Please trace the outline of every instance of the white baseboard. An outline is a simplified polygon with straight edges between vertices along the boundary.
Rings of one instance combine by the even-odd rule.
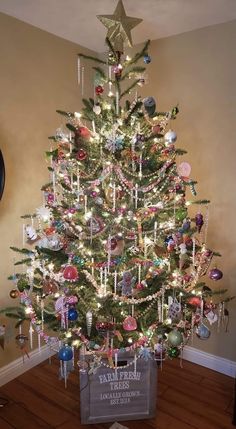
[[[183,359],[190,361],[197,364],[208,368],[234,378],[236,377],[236,362],[220,357],[214,355],[200,350],[190,346],[185,346],[183,350]]]
[[[17,359],[1,368],[0,369],[0,386],[4,385],[22,374],[55,354],[55,352],[46,345],[44,345],[39,349],[35,349],[29,353],[29,358],[24,354],[24,363],[22,357]]]
[[[0,386],[4,385],[40,363],[47,359],[56,353],[46,345],[41,347],[41,349],[36,349],[29,353],[30,359],[26,355],[23,362],[22,358],[19,358],[4,367],[0,368]],[[190,346],[185,346],[183,352],[183,359],[190,361],[197,364],[208,368],[232,377],[236,377],[236,362],[220,357],[210,354]]]

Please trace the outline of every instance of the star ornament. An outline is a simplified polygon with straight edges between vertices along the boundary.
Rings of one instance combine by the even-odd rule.
[[[132,47],[131,30],[141,22],[142,22],[142,19],[127,16],[124,8],[122,0],[119,0],[113,15],[98,15],[97,17],[108,30],[107,37],[111,42],[113,46],[115,51],[123,52],[123,47],[125,42],[127,42],[128,46]]]

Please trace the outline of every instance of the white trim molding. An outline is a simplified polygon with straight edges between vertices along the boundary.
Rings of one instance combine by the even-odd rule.
[[[54,355],[56,353],[49,346],[45,345],[39,348],[41,349],[36,349],[29,353],[29,358],[24,354],[24,361],[22,357],[17,359],[6,365],[0,368],[0,386],[1,386],[11,381],[25,372]]]
[[[39,348],[41,349],[36,349],[29,353],[29,359],[26,355],[24,358],[24,363],[22,358],[19,358],[5,366],[0,369],[0,386],[4,385],[40,363],[54,355],[55,351],[51,349],[46,345]],[[220,357],[211,354],[189,346],[185,346],[183,350],[183,359],[187,360],[194,363],[224,374],[234,378],[236,375],[236,362]]]
[[[235,378],[236,376],[236,362],[208,353],[190,346],[185,346],[183,350],[183,359],[184,359],[197,364],[208,368],[226,375]]]

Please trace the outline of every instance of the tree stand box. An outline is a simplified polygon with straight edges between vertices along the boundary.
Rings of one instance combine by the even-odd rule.
[[[130,354],[119,354],[118,359],[117,370],[111,369],[107,366],[102,365],[97,370],[95,374],[88,375],[88,372],[80,372],[80,386],[81,424],[88,424],[129,420],[148,419],[154,417],[156,412],[157,366],[155,360],[150,359],[146,360],[139,358],[136,362],[136,372],[134,366],[134,356]],[[102,363],[107,364],[106,359]]]

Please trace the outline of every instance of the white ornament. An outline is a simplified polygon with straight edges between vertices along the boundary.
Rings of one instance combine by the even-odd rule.
[[[97,115],[99,115],[101,113],[101,109],[100,105],[96,104],[95,104],[93,108],[93,112]]]
[[[181,243],[179,246],[180,252],[182,254],[186,254],[187,252],[186,244],[185,243]]]
[[[177,318],[179,318],[181,311],[181,305],[175,298],[172,303],[172,304],[169,305],[168,314],[169,317],[173,320]]]
[[[32,241],[36,241],[35,240],[39,239],[39,237],[36,231],[32,226],[28,225],[25,228],[26,233],[28,240]]]
[[[211,325],[217,321],[218,319],[218,317],[216,313],[215,314],[212,310],[206,314],[206,318],[207,318],[210,324]]]
[[[164,207],[164,205],[162,201],[159,201],[155,206],[160,209],[163,209]]]

